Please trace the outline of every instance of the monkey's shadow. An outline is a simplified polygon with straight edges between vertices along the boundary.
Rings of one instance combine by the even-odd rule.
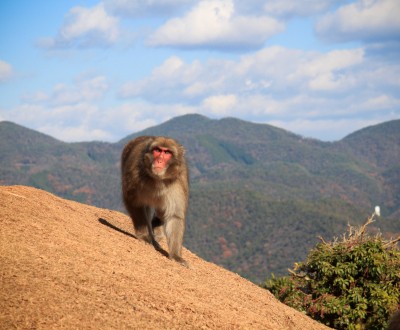
[[[118,232],[133,238],[137,239],[139,238],[135,235],[120,228],[119,228],[105,219],[103,218],[99,218],[98,221],[102,224],[108,227],[117,231]],[[170,256],[169,255],[168,252],[167,252],[159,246],[157,247],[153,245],[156,250],[166,257]]]

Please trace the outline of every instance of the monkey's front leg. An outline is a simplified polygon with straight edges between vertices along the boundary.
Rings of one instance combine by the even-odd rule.
[[[169,258],[174,260],[187,267],[189,267],[187,263],[181,256],[183,242],[183,238],[185,229],[185,224],[184,219],[176,216],[170,218],[165,220],[165,232],[167,240],[169,251]]]

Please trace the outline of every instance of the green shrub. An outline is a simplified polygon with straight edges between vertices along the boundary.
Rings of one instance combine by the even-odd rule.
[[[294,270],[289,270],[290,275],[279,278],[273,276],[262,286],[270,291],[282,302],[335,329],[386,329],[388,325],[388,318],[399,308],[400,298],[400,251],[397,245],[400,238],[386,242],[380,234],[373,236],[366,234],[366,227],[374,221],[374,217],[379,214],[378,209],[364,225],[358,228],[350,227],[342,238],[336,238],[331,242],[326,242],[321,238],[321,243],[311,250],[305,262],[295,263]]]

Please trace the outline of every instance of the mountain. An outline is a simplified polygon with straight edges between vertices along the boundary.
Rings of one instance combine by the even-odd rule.
[[[191,267],[186,268],[162,255],[149,245],[134,239],[128,217],[119,212],[98,208],[59,198],[45,191],[23,186],[0,187],[0,217],[1,249],[0,258],[1,266],[0,329],[167,329],[299,329],[322,330],[328,328],[303,314],[279,302],[271,293],[231,272],[203,260],[184,248],[183,255]]]
[[[373,211],[375,205],[381,206],[383,216],[375,226],[388,236],[399,232],[400,198],[399,144],[400,120],[391,121],[355,132],[338,142],[330,143],[306,138],[269,125],[252,123],[232,118],[214,120],[198,115],[186,115],[169,120],[162,124],[131,135],[116,143],[87,142],[83,143],[65,143],[8,122],[0,122],[0,184],[22,184],[41,188],[63,197],[110,209],[123,210],[120,194],[119,157],[125,143],[138,135],[166,135],[177,139],[186,147],[191,176],[191,189],[185,246],[207,260],[214,262],[257,282],[261,281],[272,272],[278,275],[283,274],[294,262],[304,259],[309,249],[318,242],[318,235],[327,240],[344,232],[348,223],[355,225],[364,221]]]
[[[115,145],[101,142],[65,143],[51,137],[9,122],[0,122],[0,151],[1,155],[0,168],[0,184],[20,184],[38,187],[57,194],[62,197],[110,208],[117,208],[120,194],[118,185],[119,175],[118,160],[120,151]]]
[[[400,159],[400,127],[399,120],[394,120],[383,124],[365,128],[350,135],[338,142],[335,146],[338,150],[345,152],[348,155],[354,155],[361,161],[369,166],[371,175],[376,175],[380,182],[380,188],[385,191],[383,195],[385,199],[379,202],[385,205],[387,211],[394,218],[400,218]]]

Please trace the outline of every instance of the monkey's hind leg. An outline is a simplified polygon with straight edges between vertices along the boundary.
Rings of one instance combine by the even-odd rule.
[[[184,220],[177,217],[172,218],[165,221],[165,234],[166,234],[169,251],[169,258],[174,260],[186,267],[189,267],[188,263],[184,260],[181,256],[183,241],[184,230],[185,230]]]
[[[164,230],[164,221],[155,215],[153,218],[152,222],[152,226],[155,239],[159,244],[166,238]]]

